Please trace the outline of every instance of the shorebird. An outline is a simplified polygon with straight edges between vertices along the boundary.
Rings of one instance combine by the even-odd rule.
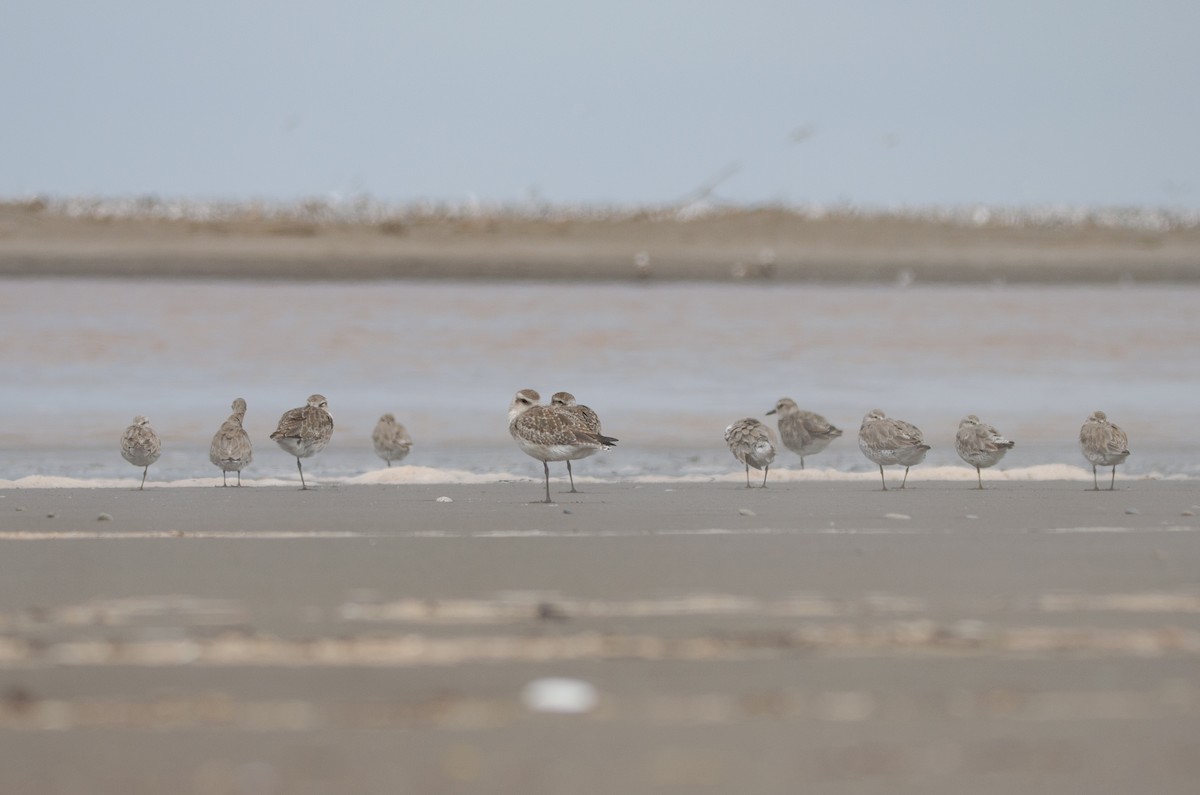
[[[883,490],[887,491],[883,465],[902,465],[906,467],[901,489],[905,488],[909,468],[923,461],[930,446],[923,443],[923,433],[915,426],[905,421],[887,418],[883,410],[875,409],[865,414],[859,433],[859,446],[864,455],[879,466]]]
[[[232,413],[213,437],[210,448],[210,461],[222,471],[223,487],[227,485],[227,471],[236,471],[238,475],[237,487],[240,487],[240,473],[243,468],[251,463],[253,456],[252,442],[243,427],[243,421],[248,406],[243,398],[236,398],[231,405]]]
[[[978,488],[982,491],[981,469],[993,466],[1001,460],[1009,449],[1014,448],[1015,442],[1008,440],[992,426],[981,422],[977,416],[972,414],[962,419],[956,435],[955,444],[958,454],[965,462],[975,467],[977,471]]]
[[[534,389],[522,389],[515,394],[508,413],[510,433],[522,451],[534,458],[543,462],[545,482],[545,503],[552,503],[549,488],[549,461],[567,461],[602,450],[610,450],[618,440],[583,428],[574,416],[561,407],[539,405],[540,395]]]
[[[805,468],[804,460],[806,456],[814,455],[822,451],[835,439],[842,435],[842,430],[830,424],[822,415],[800,409],[792,399],[786,397],[780,399],[772,410],[765,413],[769,416],[777,414],[779,434],[784,446],[801,457],[801,469]]]
[[[126,428],[121,440],[121,454],[131,465],[143,467],[143,476],[139,490],[143,490],[149,466],[159,459],[161,451],[161,443],[157,434],[149,424],[149,419],[140,415],[133,418],[132,424]]]
[[[566,392],[556,392],[551,399],[551,407],[564,411],[585,431],[596,434],[601,434],[601,425],[600,420],[596,412],[586,405],[578,405],[573,394]],[[589,447],[581,449],[574,455],[566,461],[571,486],[570,493],[577,493],[573,483],[573,475],[571,465],[571,460],[576,460],[593,455],[598,449]]]
[[[373,446],[377,455],[387,462],[387,467],[391,466],[392,461],[402,461],[410,451],[413,442],[403,424],[397,423],[392,413],[383,414],[374,429],[372,436]]]
[[[1108,420],[1105,411],[1094,411],[1082,426],[1080,432],[1080,445],[1083,455],[1093,466],[1094,490],[1099,490],[1096,470],[1098,466],[1112,466],[1112,473],[1109,490],[1115,490],[1115,469],[1117,465],[1123,463],[1130,454],[1127,435],[1122,429]]]
[[[316,394],[309,396],[306,406],[289,410],[281,416],[277,429],[269,437],[278,443],[281,448],[296,457],[303,490],[307,490],[300,458],[309,457],[321,451],[328,443],[331,437],[334,425],[332,418],[329,412],[327,399],[323,395]]]
[[[747,488],[751,488],[749,474],[750,466],[764,471],[762,487],[765,488],[770,465],[774,460],[776,453],[774,433],[768,426],[756,419],[747,417],[735,422],[725,429],[725,440],[731,452],[738,461],[744,463],[746,471]]]

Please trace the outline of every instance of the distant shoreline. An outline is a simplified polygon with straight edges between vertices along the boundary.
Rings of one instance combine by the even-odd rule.
[[[441,279],[456,280],[651,281],[867,283],[1029,283],[1033,284],[1174,283],[1200,281],[1200,222],[1193,218],[1133,211],[1071,216],[1032,213],[866,213],[848,209],[813,211],[779,208],[629,211],[546,210],[537,212],[412,209],[385,212],[367,207],[221,205],[204,211],[157,204],[53,204],[37,201],[0,203],[0,277],[91,277],[303,280]]]

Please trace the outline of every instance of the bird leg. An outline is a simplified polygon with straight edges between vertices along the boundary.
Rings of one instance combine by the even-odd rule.
[[[223,487],[227,487],[227,473],[226,471],[222,469]]]
[[[979,490],[983,490],[981,478],[981,471],[979,467],[976,467],[977,471],[978,487]]]
[[[237,487],[241,487],[240,478],[240,470],[238,470]]]
[[[570,480],[570,493],[577,493],[576,489],[573,482],[573,475],[570,460],[567,460],[566,463]]]
[[[748,463],[745,464],[746,476],[746,488],[752,488],[749,476],[749,468],[750,468]]]
[[[902,481],[901,489],[904,489],[906,484],[907,476],[909,472],[909,467],[906,467],[905,473],[904,477]]]
[[[301,459],[297,456],[297,464],[301,479],[302,483],[302,490],[307,490],[306,484],[304,480],[303,472],[301,463]]]
[[[140,487],[139,485],[139,490],[144,490],[144,485],[146,478],[148,470],[148,464],[144,469],[143,477]]]
[[[1094,487],[1093,491],[1099,491],[1097,476],[1096,464],[1093,465]]]
[[[1115,464],[1112,468],[1112,477],[1110,483],[1110,491],[1115,489]]]
[[[888,490],[886,486],[886,481],[882,464],[880,464],[879,467],[881,478],[882,490],[886,491]]]
[[[552,501],[550,496],[549,483],[549,474],[548,461],[543,462],[544,467],[545,487],[545,492],[546,496],[544,502],[549,505]]]
[[[801,469],[803,470],[805,469],[804,458],[805,457],[801,457]]]
[[[761,487],[766,488],[767,477],[769,470],[769,465],[764,468],[764,476],[763,481]]]

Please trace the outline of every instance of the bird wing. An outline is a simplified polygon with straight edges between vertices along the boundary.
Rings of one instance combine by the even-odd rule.
[[[988,425],[984,426],[982,436],[988,451],[997,451],[1001,449],[1009,449],[1015,446],[1015,443],[1006,438],[993,426]]]
[[[253,447],[249,437],[238,420],[232,417],[225,422],[214,436],[210,448],[210,460],[215,464],[221,461],[243,461],[248,463],[252,457]]]
[[[1128,438],[1126,433],[1119,427],[1114,424],[1109,423],[1110,432],[1106,443],[1108,451],[1115,454],[1128,453]]]
[[[884,433],[894,446],[915,446],[923,444],[923,433],[914,425],[902,420],[890,419],[886,421],[887,427]]]
[[[296,408],[287,411],[282,415],[276,429],[270,436],[271,439],[288,438],[292,437],[296,438],[300,437],[305,418],[305,408]]]
[[[812,436],[807,424],[801,416],[794,414],[780,417],[778,421],[779,431],[785,443],[790,447],[803,447],[810,441]]]
[[[572,415],[564,411],[556,410],[548,406],[534,406],[518,416],[513,423],[513,430],[525,439],[536,444],[549,446],[560,445],[590,445],[605,446],[608,438],[583,429]]]
[[[804,412],[801,416],[803,421],[803,425],[806,431],[810,436],[819,437],[823,437],[836,434],[841,435],[841,430],[833,426],[822,416],[818,414],[810,412]]]
[[[147,455],[157,456],[161,449],[161,443],[157,433],[147,426],[135,426],[128,427],[122,438],[122,448],[125,453],[130,454],[141,453]]]

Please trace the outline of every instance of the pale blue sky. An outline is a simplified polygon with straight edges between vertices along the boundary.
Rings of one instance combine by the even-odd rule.
[[[0,12],[0,198],[44,194],[250,199],[366,193],[386,201],[462,200],[659,203],[677,200],[724,171],[717,197],[738,202],[850,202],[867,205],[1048,204],[1200,207],[1200,45],[1200,3],[1189,0],[826,2],[711,2],[610,0],[602,3],[538,2],[167,2],[7,2]]]

